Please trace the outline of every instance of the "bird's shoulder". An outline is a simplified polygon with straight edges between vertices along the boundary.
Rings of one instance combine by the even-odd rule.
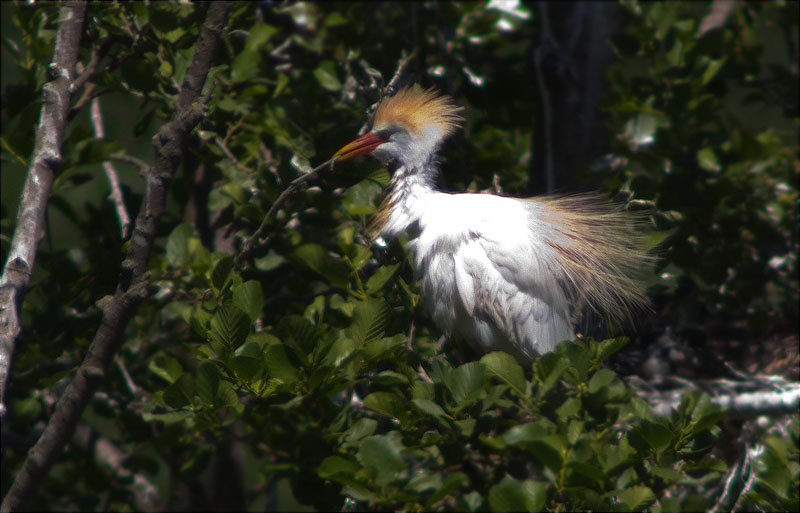
[[[446,234],[463,234],[470,233],[481,236],[499,236],[505,234],[513,237],[515,230],[522,230],[527,226],[530,213],[525,201],[515,198],[490,194],[468,193],[458,193],[454,194],[440,193],[431,198],[422,217],[422,223],[435,231],[440,231]],[[522,234],[517,232],[517,236]]]
[[[509,281],[527,280],[531,273],[538,275],[550,262],[552,249],[536,233],[537,209],[543,209],[545,205],[533,201],[488,194],[444,194],[434,199],[421,218],[421,231],[417,249],[424,254],[431,252],[447,252],[468,269],[476,270],[488,267],[495,268]]]

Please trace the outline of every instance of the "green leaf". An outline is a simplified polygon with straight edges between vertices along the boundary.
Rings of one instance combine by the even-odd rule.
[[[314,325],[319,325],[323,319],[326,307],[326,296],[321,295],[314,298],[312,302],[308,304],[303,313],[303,317],[305,318]]]
[[[318,332],[314,325],[307,319],[301,316],[295,315],[290,315],[281,319],[279,326],[283,335],[283,339],[287,341],[287,347],[293,347],[288,343],[293,341],[297,344],[296,348],[306,354],[300,354],[297,356],[304,356],[307,354],[312,353],[317,344],[318,338]]]
[[[194,380],[190,374],[183,374],[177,381],[169,386],[164,390],[163,397],[165,404],[172,408],[181,408],[193,403],[195,392]]]
[[[697,153],[697,161],[699,166],[707,171],[718,172],[721,170],[721,165],[717,156],[712,147],[703,147]]]
[[[724,57],[720,59],[709,59],[708,64],[705,70],[702,75],[701,80],[701,85],[704,86],[714,78],[724,66],[726,62],[726,58]]]
[[[534,373],[537,379],[540,384],[536,392],[538,399],[544,397],[547,393],[556,383],[570,365],[569,360],[561,354],[550,353],[543,356],[536,361],[534,365]]]
[[[166,248],[166,256],[167,260],[173,267],[180,268],[186,266],[189,260],[189,238],[193,235],[193,230],[192,226],[186,223],[182,223],[175,227],[167,239]]]
[[[370,437],[364,440],[359,447],[358,455],[363,464],[376,472],[375,482],[377,486],[385,486],[397,478],[399,473],[405,467],[401,451],[403,446],[396,440],[392,439],[388,436],[379,436]]]
[[[526,383],[523,369],[511,355],[503,352],[492,352],[484,355],[479,362],[483,363],[490,372],[508,384],[515,393],[520,396],[525,396],[526,387]]]
[[[510,511],[530,511],[526,502],[526,494],[521,483],[517,480],[509,476],[505,476],[499,483],[491,487],[489,491],[489,504],[491,511],[501,512]]]
[[[166,424],[173,424],[182,422],[193,415],[193,412],[187,410],[185,411],[177,411],[166,413],[157,414],[145,413],[142,414],[142,419],[146,422],[156,421],[157,422],[162,422]]]
[[[365,289],[368,295],[378,295],[382,294],[384,286],[394,275],[399,268],[399,264],[392,264],[394,265],[389,265],[378,268],[370,277],[365,284]]]
[[[423,470],[411,478],[406,486],[406,489],[418,493],[423,493],[429,490],[438,490],[442,485],[442,475],[438,473],[430,473]]]
[[[245,43],[245,49],[253,51],[257,51],[261,50],[263,45],[274,35],[278,32],[277,28],[273,26],[261,23],[255,23],[250,29],[249,34]]]
[[[502,438],[505,443],[509,445],[516,445],[533,441],[538,440],[546,436],[548,433],[541,430],[540,426],[531,422],[526,422],[526,423],[512,427],[502,435]]]
[[[215,350],[220,349],[232,351],[241,345],[245,340],[250,330],[250,322],[248,317],[242,310],[230,303],[226,303],[219,308],[212,319],[210,325],[209,336]]]
[[[581,410],[582,406],[582,402],[580,398],[576,397],[570,397],[555,411],[561,421],[563,422],[570,418],[578,415]]]
[[[617,496],[620,502],[619,506],[621,511],[636,511],[644,509],[657,499],[651,489],[645,486],[634,486],[625,490]]]
[[[486,375],[485,377],[486,366],[480,362],[471,362],[460,366],[445,376],[445,384],[456,402],[459,409],[467,406],[477,400],[480,394],[484,391],[486,383]]]
[[[220,382],[220,374],[215,364],[205,360],[197,369],[195,383],[197,394],[202,402],[207,405],[214,403],[214,399]]]
[[[696,421],[691,424],[691,435],[695,436],[713,427],[727,415],[722,411],[717,411],[703,415]]]
[[[329,91],[339,91],[342,87],[341,83],[337,77],[336,67],[333,61],[325,60],[313,72],[314,77],[315,77],[320,85],[325,89]]]
[[[261,56],[259,51],[248,49],[244,49],[235,56],[232,68],[232,78],[235,83],[248,81],[258,74],[261,62]]]
[[[213,403],[220,408],[235,406],[239,401],[238,397],[230,382],[224,380],[220,382],[213,399]]]
[[[349,430],[345,434],[343,438],[343,446],[348,446],[358,442],[364,438],[373,434],[377,428],[378,424],[376,420],[368,418],[361,418],[355,422]]]
[[[265,362],[270,376],[285,383],[293,383],[298,380],[299,371],[290,361],[283,346],[279,344],[272,344],[266,349],[265,356]]]
[[[214,266],[211,276],[212,284],[219,290],[221,290],[228,280],[232,272],[234,263],[233,258],[229,255],[224,255]]]
[[[435,491],[427,502],[427,506],[433,510],[432,506],[441,500],[453,494],[455,489],[468,485],[470,481],[468,476],[462,472],[455,471],[449,474],[445,479],[441,486]]]
[[[684,478],[684,474],[672,468],[666,467],[653,467],[651,471],[653,475],[660,478],[670,485],[678,482]]]
[[[261,287],[259,283],[250,279],[235,289],[233,293],[233,304],[243,311],[247,313],[251,321],[255,321],[261,314],[263,306],[263,295]]]
[[[563,460],[560,448],[554,447],[555,437],[551,435],[548,439],[533,441],[528,443],[531,453],[555,474],[557,475],[563,465]]]
[[[365,179],[346,190],[343,200],[343,204],[350,216],[372,215],[376,210],[376,205],[384,189],[379,184],[372,180]]]
[[[148,365],[149,370],[169,383],[174,383],[183,373],[183,369],[180,363],[174,358],[163,353],[159,353],[155,357],[151,359]]]
[[[460,420],[456,420],[455,423],[464,438],[470,438],[474,435],[476,423],[476,421],[473,417]]]
[[[331,27],[346,24],[348,23],[348,19],[343,16],[337,11],[333,11],[332,13],[327,16],[323,22],[323,26],[327,27]]]
[[[543,511],[547,496],[546,492],[547,484],[543,482],[531,480],[524,480],[522,484],[525,500],[526,507],[528,511]]]
[[[283,256],[278,254],[272,249],[270,249],[265,256],[255,259],[255,266],[258,270],[266,272],[274,269],[278,267],[283,264],[287,259]]]
[[[611,370],[603,368],[598,370],[590,379],[588,385],[588,392],[591,394],[596,394],[603,388],[609,385],[617,379],[617,375]]]
[[[326,279],[332,284],[340,287],[346,289],[348,288],[350,273],[343,261],[336,260],[330,256],[327,250],[319,244],[308,243],[297,247],[294,251],[294,256],[310,268]]]
[[[397,419],[402,423],[407,419],[407,401],[390,392],[379,391],[370,394],[364,398],[364,406],[375,411],[382,413],[390,417]]]
[[[426,399],[414,399],[410,402],[418,409],[422,412],[434,417],[439,418],[446,418],[447,414],[441,406],[434,402],[430,400]]]
[[[351,476],[361,467],[357,463],[339,456],[333,455],[325,458],[317,469],[318,475],[324,479],[333,479],[340,475]]]
[[[630,340],[626,337],[615,337],[617,338],[606,339],[598,343],[598,349],[597,364],[604,361],[624,347]]]
[[[343,338],[337,340],[333,343],[323,359],[323,363],[335,367],[340,367],[352,354],[356,347],[355,342],[351,339],[347,338]]]
[[[673,438],[673,434],[670,429],[660,423],[646,420],[642,420],[637,429],[650,446],[652,448],[657,451],[665,447],[671,443]]]
[[[357,304],[353,313],[353,318],[351,329],[354,340],[362,344],[379,339],[384,335],[386,325],[388,321],[391,310],[384,300],[380,299],[369,298]]]
[[[229,366],[234,372],[238,378],[246,382],[253,381],[260,378],[265,369],[263,354],[259,358],[245,355],[236,355],[228,364]]]
[[[597,483],[602,483],[605,478],[604,472],[599,468],[581,461],[571,461],[566,464],[566,468]]]

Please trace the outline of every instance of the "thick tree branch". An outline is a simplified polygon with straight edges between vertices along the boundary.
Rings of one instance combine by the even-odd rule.
[[[231,3],[215,2],[209,6],[191,64],[187,70],[177,103],[177,108],[171,120],[160,128],[153,138],[155,163],[146,176],[146,189],[135,223],[128,251],[122,263],[121,275],[115,294],[100,301],[103,318],[86,356],[76,375],[59,400],[54,412],[41,437],[30,451],[0,507],[2,511],[15,511],[25,508],[38,487],[70,438],[85,407],[97,386],[103,379],[120,344],[126,325],[140,303],[150,295],[148,262],[157,231],[157,222],[165,210],[169,187],[180,164],[188,135],[202,118],[206,109],[200,94],[211,65],[220,34],[224,28]]]
[[[62,159],[61,146],[63,140],[71,98],[71,86],[75,78],[75,72],[86,7],[85,2],[69,2],[62,6],[59,13],[60,18],[52,62],[48,69],[48,82],[43,86],[41,115],[36,130],[34,149],[17,216],[17,222],[0,283],[0,418],[4,417],[6,412],[5,397],[15,345],[21,331],[19,311],[33,272],[38,244],[44,233],[44,220],[55,171],[60,167]]]

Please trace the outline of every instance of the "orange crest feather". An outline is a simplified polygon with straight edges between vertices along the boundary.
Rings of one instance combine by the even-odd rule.
[[[449,135],[459,127],[464,119],[457,113],[463,109],[456,105],[449,96],[441,95],[433,88],[424,89],[416,83],[400,90],[394,95],[383,100],[375,112],[373,126],[379,128],[394,124],[401,124],[406,126],[410,131],[419,134],[426,125],[436,124],[441,128],[443,136]]]

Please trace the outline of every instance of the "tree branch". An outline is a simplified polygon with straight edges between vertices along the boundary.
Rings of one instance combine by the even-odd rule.
[[[109,196],[114,204],[120,224],[121,232],[121,236],[124,241],[128,236],[131,222],[125,204],[118,176],[114,167],[110,161],[103,161],[103,167],[106,175],[109,181],[111,191]],[[98,96],[94,97],[91,102],[91,118],[96,138],[101,139],[105,137],[101,110]]]
[[[634,393],[649,403],[653,408],[653,413],[658,417],[668,417],[678,408],[684,395],[691,390],[703,390],[711,396],[711,402],[730,411],[730,415],[742,418],[751,418],[763,415],[782,415],[796,412],[800,401],[800,383],[790,382],[779,376],[748,376],[736,381],[723,379],[698,381],[691,381],[674,378],[661,379],[646,381],[634,375],[625,378]]]
[[[70,87],[74,80],[86,6],[85,2],[69,2],[60,7],[58,29],[52,62],[48,68],[48,81],[43,85],[40,119],[36,129],[35,144],[17,215],[17,222],[0,282],[0,420],[6,414],[5,397],[14,349],[21,331],[19,311],[33,272],[38,244],[44,233],[44,220],[55,171],[60,167],[62,161],[61,146],[64,136],[71,97]]]
[[[165,210],[169,187],[180,164],[188,135],[205,114],[206,107],[203,101],[211,97],[200,97],[231,4],[227,2],[215,2],[209,5],[192,61],[186,72],[177,103],[177,108],[171,120],[160,128],[153,138],[155,163],[146,176],[146,187],[126,256],[123,261],[119,282],[114,296],[107,296],[98,303],[103,313],[101,323],[84,360],[70,384],[59,399],[54,412],[41,437],[30,451],[0,507],[1,511],[16,511],[25,507],[72,435],[83,410],[100,382],[105,376],[115,353],[120,345],[125,327],[140,303],[150,295],[148,259],[157,233],[157,222]]]

